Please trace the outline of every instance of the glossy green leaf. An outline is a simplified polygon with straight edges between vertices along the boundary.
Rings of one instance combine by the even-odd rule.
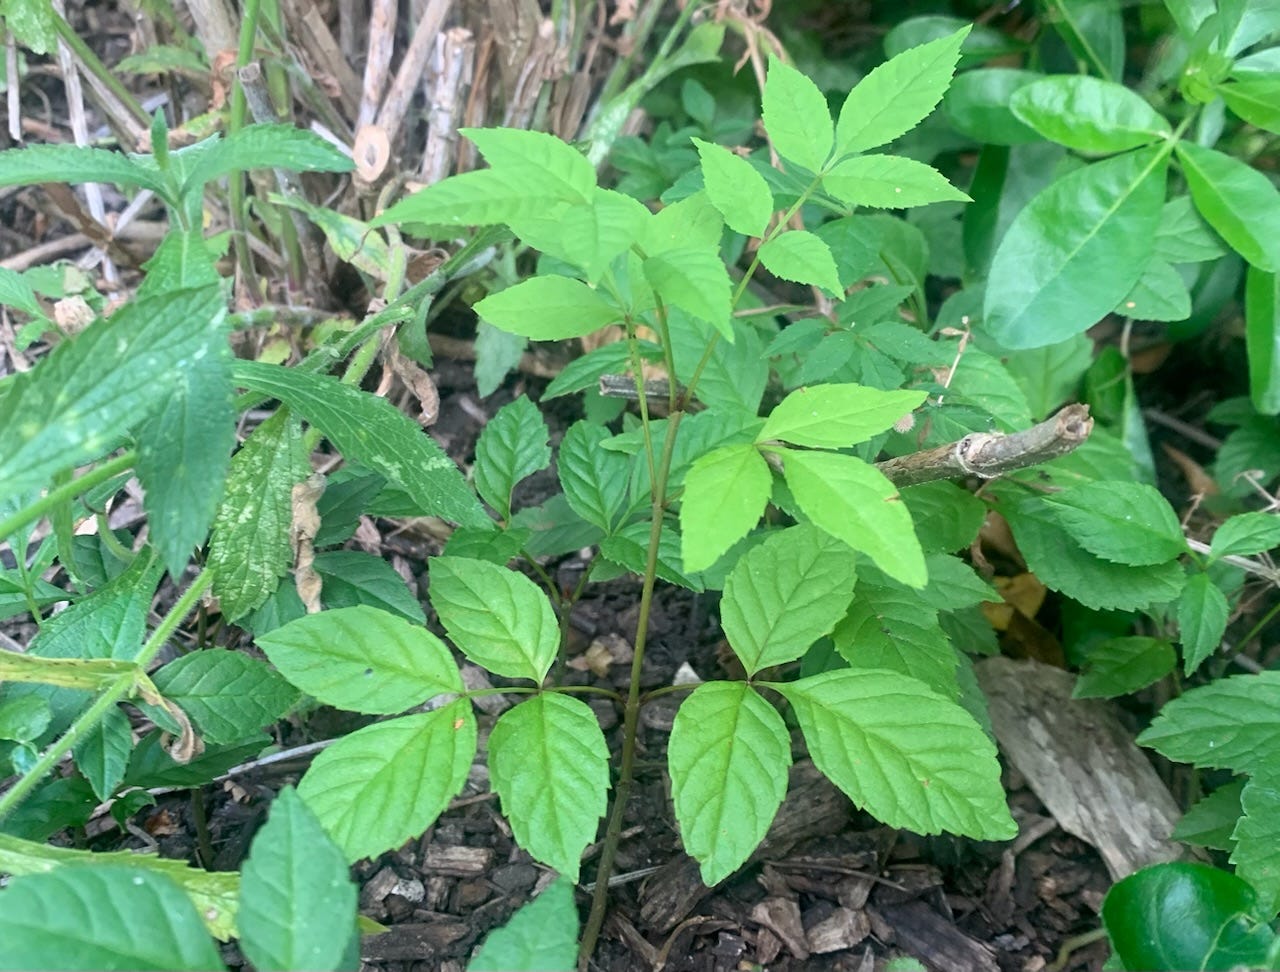
[[[1259,897],[1259,913],[1273,917],[1280,908],[1280,771],[1273,765],[1251,777],[1241,793],[1240,802],[1244,813],[1233,833],[1235,844],[1230,860],[1236,867],[1236,874],[1250,883]]]
[[[771,493],[772,483],[768,465],[753,445],[745,444],[716,449],[698,459],[686,474],[680,512],[681,534],[681,555],[686,570],[697,571],[707,569],[758,523]]]
[[[423,627],[370,607],[360,606],[307,615],[254,639],[270,660],[290,682],[319,701],[339,708],[368,713],[398,713],[446,692],[461,692],[462,684],[450,651],[437,637]]]
[[[225,341],[222,294],[217,287],[201,287],[133,300],[106,319],[96,321],[74,339],[62,342],[32,370],[0,380],[0,500],[44,487],[54,473],[96,459],[119,445],[126,433],[165,406],[189,365]]]
[[[225,968],[214,944],[190,900],[173,881],[146,868],[122,866],[63,866],[46,873],[14,877],[0,894],[0,964],[9,969],[160,970],[208,970]]]
[[[898,672],[919,680],[940,696],[953,699],[960,693],[956,678],[957,654],[939,624],[937,611],[920,592],[861,583],[845,618],[835,627],[832,637],[836,650],[856,670],[885,670]]]
[[[76,745],[74,752],[76,766],[93,787],[94,795],[103,803],[111,798],[124,777],[133,748],[132,728],[128,718],[117,705],[107,710],[100,722],[86,733]],[[12,701],[37,701],[36,697],[18,697]]]
[[[1218,650],[1221,645],[1231,610],[1227,597],[1208,574],[1199,573],[1190,577],[1177,601],[1176,610],[1184,658],[1184,670],[1187,675],[1192,674],[1206,658]]]
[[[321,599],[325,608],[340,609],[364,605],[396,614],[412,623],[424,624],[426,619],[419,600],[390,562],[379,556],[358,550],[332,550],[316,555],[312,566],[322,582]],[[484,530],[485,535],[496,535],[496,531]]]
[[[723,216],[727,225],[736,232],[753,237],[763,237],[774,209],[773,197],[763,176],[744,158],[717,144],[694,138],[700,159],[704,185],[710,199]]]
[[[229,743],[243,738],[264,727],[274,724],[298,699],[298,692],[278,674],[256,659],[244,654],[223,649],[206,649],[186,655],[167,664],[152,676],[152,681],[165,697],[181,706],[193,720],[202,736],[213,743]]]
[[[1177,196],[1165,203],[1156,239],[1155,258],[1170,263],[1192,263],[1218,259],[1227,252],[1222,240],[1208,225],[1198,213],[1190,196],[1185,194]]]
[[[757,442],[779,440],[798,445],[820,448],[844,448],[864,441],[892,426],[924,401],[925,393],[917,391],[884,391],[855,384],[828,384],[800,388],[792,392],[774,408],[757,438]]]
[[[1275,133],[1280,132],[1280,77],[1261,75],[1254,77],[1243,77],[1238,80],[1218,85],[1216,89],[1231,111],[1244,120],[1257,127]]]
[[[490,777],[518,844],[538,860],[577,882],[582,851],[596,838],[599,822],[605,813],[609,776],[609,750],[594,712],[581,700],[547,692],[524,701],[502,714],[493,727],[488,743]]]
[[[769,666],[778,665],[800,658],[818,638],[830,633],[847,609],[852,598],[856,574],[856,557],[846,544],[811,525],[803,524],[780,531],[752,549],[735,564],[726,581],[720,608],[721,622],[726,638],[750,676]]]
[[[1115,883],[1104,898],[1101,915],[1115,954],[1127,969],[1201,969],[1264,968],[1267,964],[1268,951],[1275,937],[1273,931],[1259,923],[1256,894],[1248,884],[1236,876],[1200,863],[1175,862],[1149,866]]]
[[[645,278],[664,302],[676,305],[695,317],[712,325],[731,343],[735,338],[730,318],[731,312],[732,283],[715,247],[684,247],[667,250],[642,261]]]
[[[317,757],[299,784],[298,791],[350,862],[391,850],[425,831],[460,791],[467,778],[476,751],[477,731],[469,700],[460,699],[443,708],[373,724],[344,737]]]
[[[934,110],[949,85],[960,55],[960,49],[971,28],[967,26],[952,34],[904,51],[874,69],[852,89],[842,105],[836,126],[834,159],[887,144],[916,126]]]
[[[985,295],[984,330],[1007,349],[1023,349],[1058,343],[1089,327],[1112,310],[1134,286],[1150,257],[1164,202],[1167,156],[1158,148],[1132,152],[1079,169],[1055,181],[1037,195],[1014,220],[993,257]]]
[[[1084,75],[1061,75],[1042,79],[1017,89],[1011,96],[1010,107],[1020,120],[1046,138],[1078,151],[1105,154],[1121,152],[1147,144],[1172,134],[1167,121],[1138,94],[1120,84]]]
[[[1176,151],[1196,207],[1207,222],[1250,264],[1269,273],[1280,272],[1280,193],[1267,177],[1244,162],[1223,153],[1186,142],[1179,142]]]
[[[207,564],[214,573],[214,592],[218,597],[223,615],[234,621],[262,605],[292,564],[289,534],[292,518],[291,498],[293,486],[307,476],[309,468],[298,423],[283,408],[257,427],[232,459],[222,504],[215,517]]]
[[[905,157],[881,154],[870,154],[844,159],[823,176],[823,188],[848,206],[862,206],[893,209],[920,206],[943,201],[971,201],[969,196],[952,185],[940,172],[928,165]]]
[[[1048,495],[1044,499],[1058,523],[1070,532],[1079,544],[1093,554],[1115,563],[1142,566],[1164,563],[1186,553],[1188,549],[1177,515],[1157,489],[1140,483],[1112,482],[1096,482],[1073,487]]]
[[[524,575],[488,562],[454,557],[435,557],[429,562],[430,600],[453,643],[473,662],[498,675],[541,682],[558,652],[560,636],[558,621],[546,594]]]
[[[618,307],[600,293],[583,282],[567,277],[551,275],[532,277],[484,298],[475,305],[476,312],[483,320],[505,331],[540,341],[559,340],[587,335],[609,324],[619,322],[623,315]]]
[[[44,699],[33,695],[19,695],[0,699],[0,739],[21,742],[28,742],[39,739],[49,725],[52,717],[50,706]]]
[[[1199,767],[1224,768],[1246,773],[1261,771],[1272,765],[1280,742],[1280,671],[1264,671],[1259,673],[1229,677],[1189,691],[1164,705],[1150,727],[1137,738],[1139,743],[1154,749],[1171,760],[1191,763]]]
[[[1010,109],[1011,96],[1021,88],[1045,76],[1038,72],[994,67],[962,72],[953,80],[943,99],[944,109],[957,131],[983,143],[995,145],[1013,145],[1036,141],[1039,137],[1035,131],[1023,123]]]
[[[1280,545],[1280,515],[1268,513],[1251,512],[1231,516],[1218,527],[1211,542],[1210,556],[1215,559],[1230,555],[1246,556],[1266,552]]]
[[[882,571],[902,583],[916,587],[923,586],[927,578],[923,554],[915,534],[910,515],[893,484],[871,465],[850,455],[778,449],[783,461],[786,481],[799,507],[814,524],[871,558]]]
[[[1082,71],[1098,74],[1110,80],[1121,80],[1125,61],[1125,40],[1123,11],[1110,0],[1047,0],[1045,8],[1046,19],[1051,23],[1076,59]]]
[[[1165,639],[1139,636],[1106,639],[1089,647],[1084,669],[1073,691],[1073,698],[1109,698],[1136,692],[1169,674],[1175,668],[1176,658],[1172,645]]]
[[[1275,415],[1280,412],[1280,274],[1264,272],[1252,266],[1247,270],[1245,302],[1246,339],[1249,368],[1250,396],[1255,409],[1262,415]]]
[[[477,492],[497,511],[503,520],[509,519],[511,512],[511,494],[516,484],[550,465],[549,432],[540,412],[527,396],[523,395],[501,408],[485,426],[476,445],[476,459],[473,471]]]
[[[572,881],[562,878],[550,884],[537,898],[521,907],[506,925],[490,933],[467,967],[467,972],[507,972],[536,969],[545,972],[573,972],[577,964],[578,942],[578,917]]]
[[[631,462],[625,456],[602,448],[600,444],[611,437],[609,429],[583,421],[570,426],[561,442],[557,456],[557,472],[568,503],[583,519],[607,532],[611,530],[615,519],[626,499]]]
[[[350,878],[346,859],[293,788],[287,785],[271,804],[268,820],[254,837],[248,857],[241,869],[241,905],[238,916],[239,944],[245,955],[259,969],[296,969],[335,970],[346,968],[345,957],[356,931],[358,889]]]
[[[674,809],[685,851],[699,862],[702,882],[712,888],[744,864],[763,839],[785,795],[791,761],[790,736],[779,713],[745,682],[718,681],[703,684],[681,703],[674,722],[668,748],[668,765]]]
[[[465,526],[488,526],[491,522],[466,484],[456,465],[420,426],[385,400],[333,378],[257,362],[238,361],[234,369],[235,381],[257,392],[279,399],[320,430],[348,460],[358,462],[403,488],[418,506],[420,515],[434,515]]]
[[[1069,531],[1060,525],[1054,512],[1047,510],[1039,500],[1032,499],[1012,509],[1001,509],[1008,519],[1019,548],[1031,571],[1049,588],[1059,591],[1089,607],[1100,610],[1141,610],[1151,605],[1171,602],[1180,594],[1185,578],[1181,566],[1175,561],[1141,567],[1115,563],[1095,556],[1083,548]]]
[[[945,831],[988,840],[1009,840],[1018,832],[1005,803],[995,746],[964,708],[936,694],[920,682],[896,672],[844,669],[774,686],[792,705],[815,765],[859,806],[890,826],[927,834]]]
[[[789,281],[817,286],[834,296],[844,294],[834,258],[827,243],[814,234],[803,230],[791,230],[780,234],[763,243],[758,250],[759,259],[766,269],[776,276]]]
[[[762,99],[763,124],[771,142],[780,155],[814,172],[821,170],[831,152],[834,138],[834,129],[825,97],[813,82],[794,68],[777,58],[771,56]]]

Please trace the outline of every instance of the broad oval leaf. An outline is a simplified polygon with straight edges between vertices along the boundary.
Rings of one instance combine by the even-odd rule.
[[[1208,223],[1249,263],[1267,272],[1280,272],[1280,193],[1265,175],[1242,161],[1220,152],[1185,142],[1179,142],[1176,150],[1196,208]]]
[[[524,575],[490,562],[457,557],[435,557],[429,561],[430,599],[451,640],[469,659],[495,674],[541,682],[558,652],[560,637],[558,621],[546,594]]]
[[[889,428],[923,402],[926,396],[924,391],[886,391],[851,383],[818,385],[800,388],[792,392],[775,407],[757,438],[758,442],[775,439],[798,445],[819,448],[844,448],[864,441]]]
[[[325,704],[357,712],[396,714],[443,693],[462,691],[462,683],[449,649],[432,633],[387,612],[366,606],[356,606],[307,615],[255,638],[274,665],[293,684]]]
[[[834,296],[842,295],[843,291],[835,261],[828,244],[815,234],[802,230],[791,230],[773,237],[762,244],[758,251],[760,262],[776,276],[793,282],[817,286]]]
[[[1216,89],[1232,112],[1251,124],[1274,133],[1280,132],[1280,77],[1274,74],[1267,76],[1243,77],[1238,80],[1219,85]]]
[[[1055,518],[1089,552],[1115,563],[1142,566],[1164,563],[1189,552],[1177,514],[1155,487],[1140,483],[1104,481],[1071,487],[1044,497]]]
[[[831,153],[834,129],[825,96],[809,78],[776,57],[771,57],[762,98],[763,124],[771,142],[780,155],[814,172],[819,171]]]
[[[490,776],[518,844],[535,858],[576,882],[583,850],[595,839],[600,818],[605,814],[609,784],[609,751],[595,713],[581,700],[546,692],[512,707],[497,720],[488,741]]]
[[[571,426],[565,434],[558,451],[556,467],[562,489],[569,504],[580,517],[607,532],[611,531],[616,517],[626,500],[631,462],[627,456],[601,448],[602,443],[611,437],[610,430],[581,420]]]
[[[475,304],[476,313],[484,320],[502,330],[534,340],[545,341],[584,336],[622,319],[623,311],[590,286],[576,279],[555,275],[532,277],[484,298]]]
[[[297,790],[350,862],[378,855],[425,831],[460,791],[467,778],[477,746],[476,724],[468,699],[459,699],[441,709],[376,723],[350,734],[320,754],[301,780]]]
[[[925,595],[919,592],[863,583],[859,587],[846,615],[835,628],[832,637],[836,650],[856,670],[892,670],[918,680],[943,697],[953,699],[960,695],[957,680],[958,655],[939,623],[938,613]]]
[[[993,257],[985,295],[984,330],[1007,349],[1026,349],[1057,343],[1087,329],[1112,310],[1134,286],[1151,256],[1164,201],[1167,154],[1158,147],[1098,162],[1064,176],[1040,192],[1015,218]]]
[[[1020,121],[1009,107],[1011,97],[1017,90],[1044,77],[1041,73],[1009,68],[989,68],[963,72],[954,79],[943,100],[944,109],[957,131],[981,142],[994,145],[1015,145],[1036,141],[1040,138],[1035,131]]]
[[[464,526],[490,527],[492,522],[465,482],[456,465],[420,426],[385,400],[332,378],[259,362],[237,361],[233,371],[236,382],[257,392],[279,399],[316,427],[340,450],[345,458],[368,466],[405,490],[417,505],[420,515],[435,515]]]
[[[952,79],[960,54],[960,47],[972,28],[966,26],[952,34],[904,51],[874,69],[852,89],[842,105],[837,124],[835,159],[883,145],[904,134],[928,116],[938,104]]]
[[[830,633],[850,605],[856,578],[856,557],[850,548],[842,541],[813,526],[804,523],[775,533],[740,559],[727,578],[720,607],[722,628],[728,641],[750,676],[767,667],[799,659],[818,638]]]
[[[764,178],[749,162],[720,145],[694,138],[700,159],[704,185],[710,199],[723,216],[727,225],[736,232],[752,237],[763,237],[774,208],[773,197]]]
[[[1164,639],[1141,636],[1109,638],[1089,647],[1083,671],[1073,691],[1073,698],[1109,698],[1136,692],[1169,674],[1175,668],[1176,658],[1172,645]]]
[[[902,583],[915,587],[923,587],[928,577],[924,557],[909,514],[893,484],[874,467],[853,456],[821,452],[778,449],[783,459],[786,481],[799,507],[814,524],[871,558],[880,569]]]
[[[237,922],[241,949],[257,969],[298,969],[333,970],[344,969],[344,958],[357,932],[358,891],[341,850],[329,838],[314,815],[292,787],[283,788],[271,806],[268,820],[254,837],[248,858],[241,867],[241,903]]]
[[[906,208],[944,201],[971,201],[969,196],[955,187],[933,167],[909,158],[884,154],[871,154],[844,159],[823,176],[822,187],[847,205],[883,208]]]
[[[721,447],[699,458],[686,474],[680,512],[681,534],[681,559],[686,570],[697,572],[711,566],[758,523],[773,487],[768,465],[752,444]]]
[[[731,343],[736,339],[731,323],[732,299],[732,283],[717,248],[697,246],[668,249],[643,261],[643,272],[650,285],[665,302],[679,306],[693,316],[712,325]]]
[[[185,655],[167,664],[152,676],[153,683],[167,699],[178,704],[191,717],[206,740],[213,743],[232,743],[278,721],[298,699],[297,690],[258,659],[225,649],[206,649]]]
[[[792,682],[771,685],[791,702],[815,765],[859,806],[887,824],[927,835],[944,831],[987,840],[1009,840],[1018,832],[1006,806],[995,746],[966,710],[930,690],[923,683],[897,672],[846,669],[829,672]]]
[[[45,873],[11,878],[7,887],[0,892],[0,964],[12,969],[123,970],[205,970],[226,968],[192,904],[175,883],[162,874],[122,865],[66,865]]]
[[[1010,106],[1017,118],[1048,139],[1078,151],[1107,154],[1119,152],[1145,145],[1172,134],[1167,121],[1138,94],[1120,84],[1084,75],[1046,77],[1019,88],[1011,95]]]
[[[790,736],[779,713],[744,681],[705,682],[680,704],[670,736],[668,758],[673,803],[685,851],[699,862],[702,882],[712,888],[743,865],[764,838],[785,795],[791,761]]]

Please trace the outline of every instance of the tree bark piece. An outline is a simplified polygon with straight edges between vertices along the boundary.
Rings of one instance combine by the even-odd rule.
[[[927,904],[921,901],[911,901],[905,903],[877,908],[881,917],[895,932],[895,946],[923,961],[932,972],[998,972],[999,967],[992,950],[986,945],[968,936]]]
[[[1075,677],[1063,670],[1037,662],[994,657],[976,664],[977,678],[988,700],[992,723],[1001,749],[1064,830],[1097,848],[1113,880],[1119,880],[1143,866],[1178,859],[1184,851],[1168,838],[1181,813],[1171,794],[1106,701],[1071,699]]]

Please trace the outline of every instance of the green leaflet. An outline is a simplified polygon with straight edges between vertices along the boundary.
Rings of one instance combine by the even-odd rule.
[[[703,684],[680,704],[670,738],[668,761],[674,807],[685,851],[699,861],[703,883],[711,888],[740,867],[762,841],[784,797],[791,763],[790,738],[780,714],[745,682],[716,681]]]
[[[599,820],[604,816],[609,785],[609,751],[595,714],[583,701],[559,694],[540,694],[509,709],[496,721],[488,742],[490,775],[518,843],[534,857],[574,881],[578,879],[579,863],[583,851],[596,837]]]

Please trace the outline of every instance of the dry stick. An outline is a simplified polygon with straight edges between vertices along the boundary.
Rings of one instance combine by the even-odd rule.
[[[11,32],[5,31],[6,84],[6,96],[8,111],[8,131],[11,139],[15,142],[22,141],[20,87],[16,41]]]
[[[938,480],[974,476],[992,478],[1008,472],[1042,463],[1071,452],[1087,439],[1094,425],[1087,405],[1073,404],[1065,407],[1052,418],[1017,433],[972,433],[957,441],[942,446],[877,463],[877,467],[895,486],[902,487]],[[634,399],[637,395],[634,378],[628,375],[602,375],[598,382],[601,396]],[[645,382],[645,397],[661,401],[666,401],[669,386],[667,379],[656,379]]]
[[[398,5],[397,0],[373,0],[369,25],[368,48],[356,126],[357,131],[374,120],[387,82],[394,47]]]
[[[463,101],[461,92],[471,83],[475,54],[475,43],[472,33],[464,28],[453,28],[438,35],[432,56],[428,85],[428,133],[420,171],[424,183],[434,184],[447,176],[453,165],[458,135],[458,123]]]
[[[284,0],[282,7],[289,25],[288,35],[302,47],[311,65],[332,75],[337,84],[339,101],[347,115],[345,120],[348,124],[359,108],[361,81],[352,70],[313,0]]]
[[[430,54],[435,35],[439,30],[453,0],[429,0],[415,29],[411,42],[378,114],[376,122],[390,137],[398,131],[403,122],[416,87],[420,80]]]

